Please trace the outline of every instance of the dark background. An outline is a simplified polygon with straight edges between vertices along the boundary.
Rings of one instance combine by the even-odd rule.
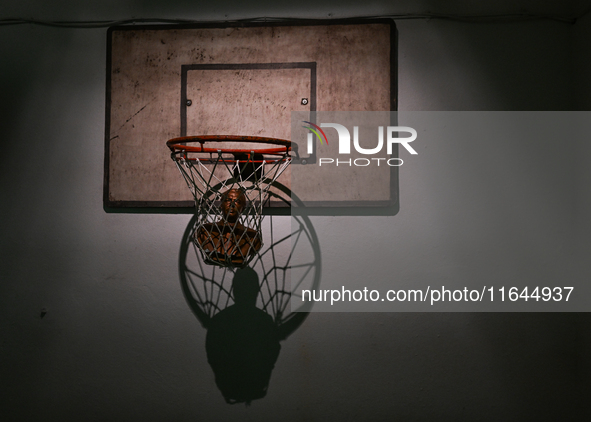
[[[248,407],[227,405],[217,389],[205,355],[205,333],[186,304],[178,282],[177,261],[181,237],[190,216],[169,214],[108,214],[102,208],[106,29],[67,29],[24,25],[0,27],[0,85],[1,99],[0,208],[0,417],[5,420],[144,420],[367,420],[540,421],[589,419],[591,320],[588,314],[376,313],[315,313],[283,344],[267,397]],[[440,144],[431,155],[427,144],[418,154],[425,172],[400,172],[401,211],[395,217],[323,217],[314,221],[318,230],[351,241],[345,227],[358,224],[367,230],[396,227],[383,244],[405,245],[397,259],[409,267],[404,276],[456,277],[458,282],[480,276],[477,258],[491,250],[503,250],[497,267],[506,269],[507,280],[535,280],[539,268],[561,285],[590,278],[586,259],[591,251],[589,143],[566,138],[539,149],[518,146],[513,164],[492,177],[496,167],[486,159],[490,146],[476,144],[472,149],[473,162]],[[399,96],[400,110],[588,110],[591,104],[591,15],[571,25],[550,20],[484,23],[437,20],[399,20]],[[255,3],[224,1],[215,3],[119,1],[54,3],[31,0],[3,6],[0,16],[60,20],[94,20],[124,18],[234,19],[265,16],[324,18],[425,12],[485,14],[519,12],[567,14],[583,11],[585,2],[521,1],[471,4],[457,0],[438,7],[428,2],[341,2]],[[553,148],[569,152],[567,158],[550,163],[537,160]],[[487,192],[501,180],[504,195],[490,207]],[[552,174],[559,182],[550,187],[536,178],[536,174]],[[511,236],[489,238],[498,226]],[[483,181],[480,195],[471,195],[475,181]],[[446,186],[429,191],[440,180],[451,180]],[[427,166],[445,159],[449,167]]]

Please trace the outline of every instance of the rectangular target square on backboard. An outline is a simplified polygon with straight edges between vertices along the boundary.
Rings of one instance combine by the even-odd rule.
[[[396,29],[392,20],[384,19],[257,23],[227,23],[183,25],[121,26],[109,28],[107,40],[107,74],[105,152],[104,205],[107,211],[140,208],[150,212],[161,212],[166,209],[191,213],[195,201],[171,158],[165,141],[181,136],[204,135],[229,135],[270,137],[291,140],[291,112],[303,112],[313,121],[315,111],[381,111],[396,110]],[[326,210],[351,206],[350,189],[333,188],[330,200],[317,202]],[[389,176],[376,181],[391,193],[390,198],[377,205],[390,206],[397,202],[398,172],[394,169]],[[290,168],[278,181],[291,188]],[[273,207],[289,206],[289,201],[275,201]],[[309,183],[310,189],[327,189],[319,183]],[[304,154],[309,166],[317,157]],[[376,208],[376,202],[366,201],[367,208]],[[298,172],[298,177],[314,177],[306,172]],[[364,205],[364,201],[354,201],[356,207]],[[314,197],[323,197],[322,192],[314,192]],[[302,165],[297,159],[291,166]],[[342,192],[341,198],[333,192]]]
[[[306,99],[306,108],[310,111],[315,111],[316,103],[316,63],[256,63],[183,65],[181,72],[181,137],[197,133],[201,135],[241,135],[258,136],[290,140],[290,127],[291,111],[302,108],[303,99]],[[270,205],[275,207],[288,206],[290,197],[274,189],[275,194],[270,198]],[[289,166],[277,180],[284,185],[290,185],[291,170]],[[231,147],[242,148],[247,144],[235,143]],[[279,197],[285,200],[274,199]]]

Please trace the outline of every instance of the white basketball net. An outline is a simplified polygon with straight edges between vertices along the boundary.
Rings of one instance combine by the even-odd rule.
[[[263,207],[268,204],[270,187],[291,163],[291,157],[287,151],[282,156],[266,159],[261,155],[255,155],[253,151],[242,159],[237,159],[234,155],[222,152],[210,153],[208,158],[190,157],[183,151],[177,151],[171,155],[194,197],[198,221],[193,241],[201,252],[205,263],[218,266],[235,268],[247,266],[262,245],[261,227]],[[220,206],[225,194],[232,189],[239,190],[245,196],[246,202],[238,218],[238,224],[231,224],[226,221]],[[243,230],[235,228],[242,226]]]

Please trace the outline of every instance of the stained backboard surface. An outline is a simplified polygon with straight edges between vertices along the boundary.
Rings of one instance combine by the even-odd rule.
[[[396,109],[396,80],[395,27],[389,20],[355,22],[321,22],[290,24],[213,25],[205,27],[171,26],[128,26],[111,28],[108,33],[107,93],[104,203],[106,207],[193,207],[193,197],[172,161],[165,143],[168,139],[190,135],[242,135],[272,137],[290,140],[292,133],[292,112],[296,111],[310,117],[317,111],[387,111]],[[352,179],[338,187],[339,177],[333,182],[330,196],[310,177],[310,183],[302,182],[303,191],[295,193],[304,200],[311,198],[321,206],[337,207],[349,204],[356,198],[356,205],[363,205],[363,192],[368,188]],[[380,185],[379,196],[367,202],[368,206],[391,205],[397,201],[397,171],[393,168],[373,182]],[[283,184],[290,187],[292,174],[289,170],[280,179]],[[297,171],[298,177],[306,179],[308,172]]]

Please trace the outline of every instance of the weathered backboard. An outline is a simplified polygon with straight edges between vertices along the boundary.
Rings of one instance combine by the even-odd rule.
[[[108,210],[123,208],[191,208],[194,203],[190,192],[171,159],[165,142],[172,138],[191,135],[240,135],[274,137],[290,140],[292,136],[292,111],[301,112],[312,121],[316,111],[396,111],[396,31],[393,21],[382,19],[355,21],[322,21],[289,23],[226,24],[199,26],[129,26],[113,27],[108,31],[104,206]],[[317,183],[316,176],[298,170],[300,191],[294,193],[323,207],[360,206],[397,206],[397,167],[372,178],[372,183],[381,185],[380,194],[368,201],[363,197],[368,185],[353,174],[349,180],[338,177],[331,183],[330,195],[324,191],[328,186]],[[316,151],[312,155],[304,153],[306,164],[296,160],[291,166],[309,165],[317,160]],[[289,169],[279,180],[290,189],[292,175]],[[300,151],[306,152],[306,145],[300,145]]]

